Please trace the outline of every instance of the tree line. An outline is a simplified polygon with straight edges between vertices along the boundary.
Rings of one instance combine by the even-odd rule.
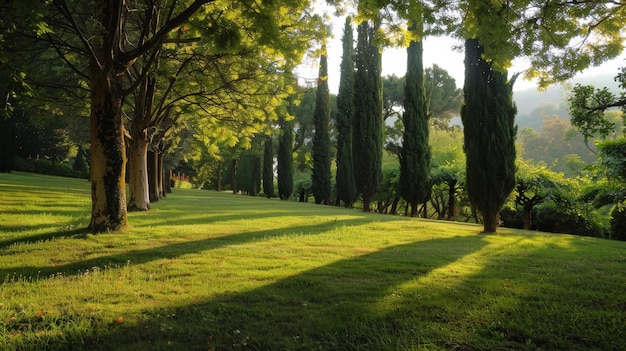
[[[229,170],[232,190],[238,189],[237,181],[252,193],[259,192],[261,178],[265,195],[273,197],[273,134],[278,141],[278,197],[288,200],[295,191],[302,200],[311,192],[317,203],[330,204],[339,200],[350,207],[358,200],[364,211],[381,210],[380,186],[395,179],[383,169],[384,149],[394,150],[399,160],[398,186],[390,207],[398,197],[405,200],[412,216],[429,200],[441,212],[447,200],[449,217],[456,216],[451,208],[461,184],[471,208],[488,233],[496,230],[504,207],[516,187],[518,195],[529,183],[520,184],[512,90],[517,74],[508,79],[507,68],[515,57],[529,57],[532,65],[523,76],[538,79],[541,86],[567,78],[588,66],[618,55],[622,49],[621,26],[624,21],[623,5],[605,1],[537,4],[529,1],[495,3],[472,0],[449,4],[434,2],[357,2],[357,35],[355,47],[350,20],[345,23],[341,78],[333,130],[330,126],[332,100],[328,92],[324,41],[329,31],[322,17],[312,12],[311,3],[298,1],[258,3],[202,0],[188,1],[83,1],[56,0],[30,7],[8,1],[2,23],[2,60],[16,63],[9,69],[3,64],[2,77],[13,83],[4,87],[3,132],[13,136],[16,112],[28,108],[51,115],[89,115],[89,135],[82,147],[89,149],[92,210],[90,229],[94,232],[114,231],[127,226],[126,210],[144,210],[164,195],[165,165],[193,159],[199,174],[215,174],[221,184],[223,171]],[[433,160],[431,137],[433,88],[429,92],[422,63],[422,38],[446,34],[465,41],[465,76],[461,114],[463,123],[464,179],[442,171],[446,163]],[[403,86],[401,125],[396,138],[384,143],[385,115],[393,113],[393,104],[385,100],[380,53],[385,45],[406,45],[408,67]],[[292,72],[307,50],[320,47],[320,69],[310,130],[294,118],[304,99]],[[580,104],[580,115],[593,116],[621,102],[588,98],[582,102],[602,101],[596,105]],[[577,127],[591,136],[604,131],[602,123],[591,117]],[[310,165],[311,177],[296,184],[297,164]],[[331,152],[336,159],[335,190],[331,185]],[[436,191],[436,184],[450,188],[446,199]],[[623,196],[612,198],[618,209],[623,207]],[[124,192],[128,167],[130,196]],[[252,147],[263,144],[263,159]],[[328,2],[339,9],[346,5],[340,1]],[[301,152],[311,143],[312,153]],[[528,203],[526,193],[518,203]],[[603,161],[605,168],[615,163]]]

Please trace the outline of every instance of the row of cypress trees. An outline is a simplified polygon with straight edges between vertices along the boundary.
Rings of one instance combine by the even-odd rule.
[[[467,157],[465,186],[472,205],[483,215],[484,231],[495,232],[500,209],[515,186],[515,142],[516,128],[514,121],[516,110],[512,97],[512,82],[508,82],[506,72],[497,71],[482,56],[484,49],[477,38],[466,39],[464,97],[461,113],[464,129],[464,149]],[[339,93],[337,99],[337,201],[341,201],[350,208],[361,193],[364,211],[370,211],[370,205],[381,178],[382,145],[383,135],[381,66],[381,54],[375,42],[376,26],[366,21],[359,24],[356,50],[353,49],[353,34],[350,18],[345,21]],[[403,117],[403,143],[400,155],[400,194],[411,206],[411,215],[415,216],[419,205],[426,200],[430,187],[429,110],[425,94],[420,23],[414,22],[409,29],[417,35],[407,49],[407,68]],[[316,105],[314,116],[315,134],[313,142],[313,193],[316,203],[330,204],[331,185],[330,178],[329,126],[330,108],[326,51],[321,55]]]

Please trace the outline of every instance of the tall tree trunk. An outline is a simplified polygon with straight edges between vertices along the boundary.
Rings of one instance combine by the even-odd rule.
[[[456,200],[456,185],[457,181],[456,180],[450,183],[449,182],[448,203],[448,220],[453,221],[455,220],[456,208],[455,204]]]
[[[158,151],[148,150],[147,157],[148,173],[148,177],[149,197],[151,202],[156,202],[160,199],[158,186],[159,182],[158,178]]]
[[[391,207],[390,211],[389,212],[390,215],[394,215],[397,214],[397,210],[399,202],[401,198],[398,196],[396,196],[393,201]]]
[[[231,185],[233,194],[237,194],[238,190],[237,185],[237,180],[236,182],[237,177],[238,161],[236,158],[232,160],[231,179]]]
[[[91,153],[91,177],[92,209],[90,225],[90,230],[96,233],[115,231],[126,228],[128,224],[126,203],[125,174],[126,158],[121,108],[122,104],[121,92],[122,78],[106,70],[97,70],[92,67],[91,120],[90,131]]]
[[[371,206],[370,208],[372,196],[364,192],[363,195],[363,211],[366,212],[371,212]]]
[[[222,189],[222,169],[223,161],[220,160],[218,163],[216,173],[216,179],[217,177],[216,184],[216,189],[219,193]]]
[[[129,183],[130,199],[128,203],[128,211],[146,211],[150,209],[150,201],[148,183],[147,156],[148,148],[148,141],[145,135],[145,131],[140,131],[130,139],[128,144],[129,150],[129,172],[130,179]]]
[[[163,181],[164,187],[164,191],[167,193],[172,193],[172,184],[171,173],[171,169],[167,169],[164,174],[164,183]]]
[[[90,124],[91,164],[90,180],[91,184],[92,208],[89,229],[95,233],[99,233],[122,230],[128,226],[125,183],[126,155],[122,114],[122,79],[126,62],[120,62],[117,56],[120,23],[121,19],[119,15],[123,5],[121,1],[111,1],[97,0],[94,7],[95,21],[102,26],[100,36],[94,40],[93,53],[89,63],[91,98]]]
[[[531,228],[532,222],[532,210],[533,206],[531,204],[530,206],[526,205],[523,208],[523,229],[528,230],[532,229]]]
[[[411,208],[410,215],[412,217],[416,217],[417,215],[418,209],[418,205],[419,207],[418,201],[412,201],[410,204]]]
[[[494,233],[496,232],[499,219],[499,212],[495,212],[497,213],[491,213],[483,214],[483,220],[484,232],[489,233]]]
[[[159,193],[160,198],[164,198],[166,196],[164,186],[164,167],[163,169],[164,154],[160,149],[159,147],[159,151],[157,153],[158,178],[158,183],[157,185]]]

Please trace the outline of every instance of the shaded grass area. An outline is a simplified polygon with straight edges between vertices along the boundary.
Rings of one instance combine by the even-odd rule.
[[[19,173],[0,176],[0,349],[51,350],[509,350],[626,350],[625,332],[626,318],[626,243],[565,235],[551,235],[502,228],[497,236],[480,234],[480,226],[369,214],[352,210],[181,188],[147,212],[130,214],[131,228],[125,232],[93,236],[81,230],[87,225],[90,207],[87,181]]]

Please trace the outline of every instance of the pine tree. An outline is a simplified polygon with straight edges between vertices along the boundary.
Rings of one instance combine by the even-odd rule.
[[[428,115],[428,108],[425,95],[423,63],[422,58],[423,48],[421,40],[417,41],[411,41],[407,51],[407,70],[405,84],[404,112],[402,119],[404,127],[403,136],[403,142],[400,155],[400,194],[411,206],[411,217],[416,216],[418,204],[425,202],[429,189],[429,180],[431,152],[428,143],[429,132]],[[410,29],[415,30],[414,26]]]
[[[336,122],[338,132],[337,139],[337,163],[336,184],[338,200],[343,201],[346,207],[351,207],[356,199],[358,194],[355,182],[354,173],[354,167],[352,151],[352,131],[351,124],[353,123],[355,106],[354,105],[354,63],[353,58],[354,54],[353,31],[350,17],[347,16],[344,29],[343,44],[343,55],[341,65],[341,72],[337,102],[337,106],[338,110]]]
[[[482,58],[484,50],[478,39],[467,39],[465,45],[465,68],[464,101],[461,111],[461,115],[464,127],[464,150],[466,154],[466,187],[471,203],[483,215],[484,232],[495,232],[501,207],[515,186],[515,160],[516,156],[515,145],[516,127],[514,123],[516,108],[512,99],[512,84],[507,83],[507,73],[494,70],[491,64]]]
[[[264,144],[263,169],[262,179],[263,183],[263,191],[266,197],[269,198],[274,196],[274,187],[273,180],[274,182],[273,171],[273,141],[271,135],[267,135]]]
[[[313,119],[315,131],[313,139],[313,161],[312,184],[312,190],[316,203],[330,204],[331,183],[330,182],[330,136],[329,132],[330,112],[330,95],[328,85],[327,60],[325,44],[322,48],[322,54],[320,58],[320,68],[319,73],[316,100],[316,104]]]
[[[379,183],[382,177],[381,165],[382,159],[382,142],[383,124],[382,113],[383,107],[381,69],[381,55],[378,48],[374,42],[376,28],[369,25],[368,21],[364,21],[358,26],[357,44],[355,58],[356,71],[355,76],[355,116],[353,126],[353,155],[355,174],[355,180],[358,191],[363,195],[363,211],[369,212],[372,199],[378,188]]]
[[[292,121],[287,120],[287,116],[282,115],[279,120],[280,127],[279,144],[277,160],[278,192],[281,200],[288,200],[291,196],[293,192],[293,142],[294,138]],[[293,97],[289,97],[288,101],[289,107],[289,111],[291,112],[293,101]]]

